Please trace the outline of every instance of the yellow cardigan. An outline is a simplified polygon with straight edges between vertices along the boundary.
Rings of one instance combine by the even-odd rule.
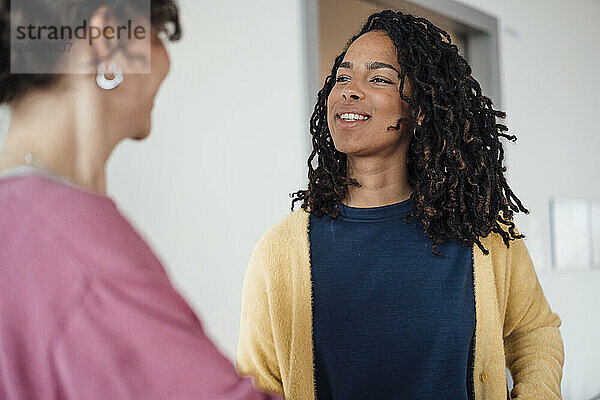
[[[499,235],[491,234],[481,241],[491,254],[485,256],[477,246],[473,246],[476,319],[474,368],[474,391],[476,399],[507,400],[505,365],[511,372],[515,384],[510,396],[521,400],[561,399],[560,385],[564,359],[559,317],[551,311],[543,293],[523,240],[512,241],[508,250]],[[293,400],[311,400],[315,399],[313,360],[310,259],[308,232],[308,212],[297,210],[269,229],[259,241],[251,257],[244,282],[238,347],[237,366],[241,374],[254,376],[256,385],[263,390],[277,393]]]

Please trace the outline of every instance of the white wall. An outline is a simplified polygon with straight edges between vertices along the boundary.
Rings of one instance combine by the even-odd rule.
[[[600,392],[600,270],[576,272],[557,272],[552,269],[549,216],[549,198],[554,195],[568,195],[600,200],[600,187],[598,175],[600,171],[600,133],[597,122],[600,100],[600,43],[595,29],[600,18],[600,2],[593,0],[564,1],[554,0],[460,0],[499,18],[502,92],[504,107],[508,114],[508,125],[519,138],[516,144],[509,146],[509,182],[532,213],[517,221],[522,231],[529,235],[528,246],[535,261],[539,277],[551,306],[560,316],[563,322],[561,330],[565,344],[566,360],[563,383],[564,399],[585,400]]]
[[[119,147],[109,163],[109,191],[149,240],[167,266],[173,280],[200,315],[208,332],[232,360],[236,354],[242,279],[251,250],[262,232],[288,212],[290,205],[289,194],[304,185],[306,106],[300,2],[295,0],[238,1],[234,0],[182,0],[180,4],[184,34],[183,42],[170,45],[171,72],[158,95],[153,116],[153,131],[149,139],[141,143],[126,142]]]

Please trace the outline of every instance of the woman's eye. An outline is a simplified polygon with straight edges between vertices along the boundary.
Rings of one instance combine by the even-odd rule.
[[[386,79],[378,77],[376,77],[371,80],[371,81],[377,83],[384,83],[391,84],[392,82]]]
[[[349,77],[345,76],[339,76],[336,78],[336,82],[348,82],[350,80]]]

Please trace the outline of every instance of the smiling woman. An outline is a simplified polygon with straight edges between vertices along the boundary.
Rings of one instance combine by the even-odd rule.
[[[528,212],[510,188],[503,174],[504,153],[500,138],[516,140],[515,136],[506,134],[507,127],[495,121],[505,113],[493,109],[491,100],[483,95],[479,84],[471,75],[471,69],[447,34],[424,19],[418,19],[408,15],[399,16],[390,11],[373,15],[358,34],[351,39],[349,48],[336,58],[331,74],[320,92],[311,121],[314,148],[309,160],[319,160],[315,169],[309,161],[309,188],[296,193],[294,201],[302,201],[302,207],[318,214],[337,215],[337,204],[360,183],[347,170],[353,162],[347,162],[348,154],[334,144],[336,137],[333,111],[340,102],[345,87],[355,88],[350,72],[371,71],[369,89],[374,89],[366,102],[378,101],[384,92],[395,96],[383,101],[390,111],[385,122],[375,130],[395,133],[376,140],[401,139],[410,131],[414,139],[405,143],[403,159],[409,166],[405,170],[415,206],[410,215],[420,219],[434,246],[451,238],[459,239],[463,245],[476,244],[491,231],[500,234],[506,243],[517,238],[512,221],[513,212]],[[387,64],[392,68],[367,68],[359,63],[353,67],[352,58],[365,58],[365,41],[369,38],[378,45],[371,61]],[[333,136],[333,143],[327,139]]]
[[[388,10],[371,15],[365,25],[338,57],[318,96],[310,124],[313,149],[308,161],[308,189],[295,192],[292,204],[299,201],[303,205],[264,234],[252,255],[244,284],[237,367],[243,372],[257,376],[260,386],[294,399],[507,399],[505,367],[510,368],[515,385],[509,397],[559,399],[563,359],[560,320],[549,308],[524,243],[512,220],[514,212],[527,212],[505,181],[501,138],[515,140],[496,119],[504,116],[483,94],[468,65],[446,33],[423,18]]]
[[[394,44],[384,32],[374,31],[361,36],[351,48],[337,70],[334,86],[328,96],[327,120],[331,121],[329,129],[336,149],[351,159],[355,156],[377,153],[385,149],[389,152],[401,152],[395,155],[397,159],[406,158],[408,140],[400,140],[396,134],[383,135],[379,133],[393,130],[399,120],[406,119],[410,112],[409,104],[401,100],[398,89],[401,79],[400,69]],[[404,90],[409,95],[408,85]],[[406,135],[401,135],[400,139],[406,139]],[[405,197],[409,196],[407,190]],[[348,168],[352,168],[351,162]]]

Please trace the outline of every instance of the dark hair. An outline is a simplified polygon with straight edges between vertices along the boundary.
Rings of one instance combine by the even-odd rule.
[[[17,4],[14,0],[11,11],[10,0],[0,0],[0,104],[12,102],[25,94],[32,89],[39,89],[51,86],[60,79],[61,74],[11,74],[11,58],[19,57],[14,62],[26,64],[37,62],[36,54],[13,52],[10,47],[10,34],[11,14],[28,13],[22,17],[27,19],[28,23],[48,20],[48,15],[52,15],[62,22],[72,22],[72,18],[90,18],[102,6],[108,7],[111,15],[118,19],[134,16],[148,11],[148,0],[97,0],[93,1],[79,0],[20,0]],[[181,36],[181,28],[179,20],[179,12],[176,0],[149,0],[151,25],[153,32],[164,32],[170,41],[178,41]],[[16,9],[14,3],[21,7]]]
[[[432,240],[434,253],[439,244],[452,238],[467,246],[477,245],[484,253],[488,253],[479,239],[493,232],[499,233],[508,248],[510,241],[523,237],[514,229],[513,212],[528,212],[507,184],[503,163],[504,151],[500,138],[516,141],[516,137],[506,133],[509,128],[497,122],[497,118],[504,118],[506,114],[493,108],[491,100],[482,94],[481,86],[471,75],[471,68],[452,43],[448,34],[425,19],[400,12],[388,10],[371,15],[359,33],[350,40],[344,51],[336,58],[332,69],[317,97],[317,102],[310,120],[310,132],[312,136],[312,151],[308,160],[308,189],[292,193],[292,211],[295,202],[300,201],[302,208],[318,216],[326,214],[332,217],[339,217],[339,205],[346,195],[349,186],[360,186],[359,182],[346,176],[346,155],[335,148],[327,122],[327,99],[336,82],[336,73],[350,45],[362,35],[371,31],[384,31],[395,44],[401,69],[400,97],[410,105],[410,116],[400,119],[394,129],[399,131],[403,123],[416,128],[408,153],[408,180],[413,190],[412,201],[414,208],[405,218],[417,217],[424,227],[426,236]],[[409,96],[403,94],[405,80],[410,79],[412,92]],[[416,124],[419,110],[425,115],[422,124]]]

